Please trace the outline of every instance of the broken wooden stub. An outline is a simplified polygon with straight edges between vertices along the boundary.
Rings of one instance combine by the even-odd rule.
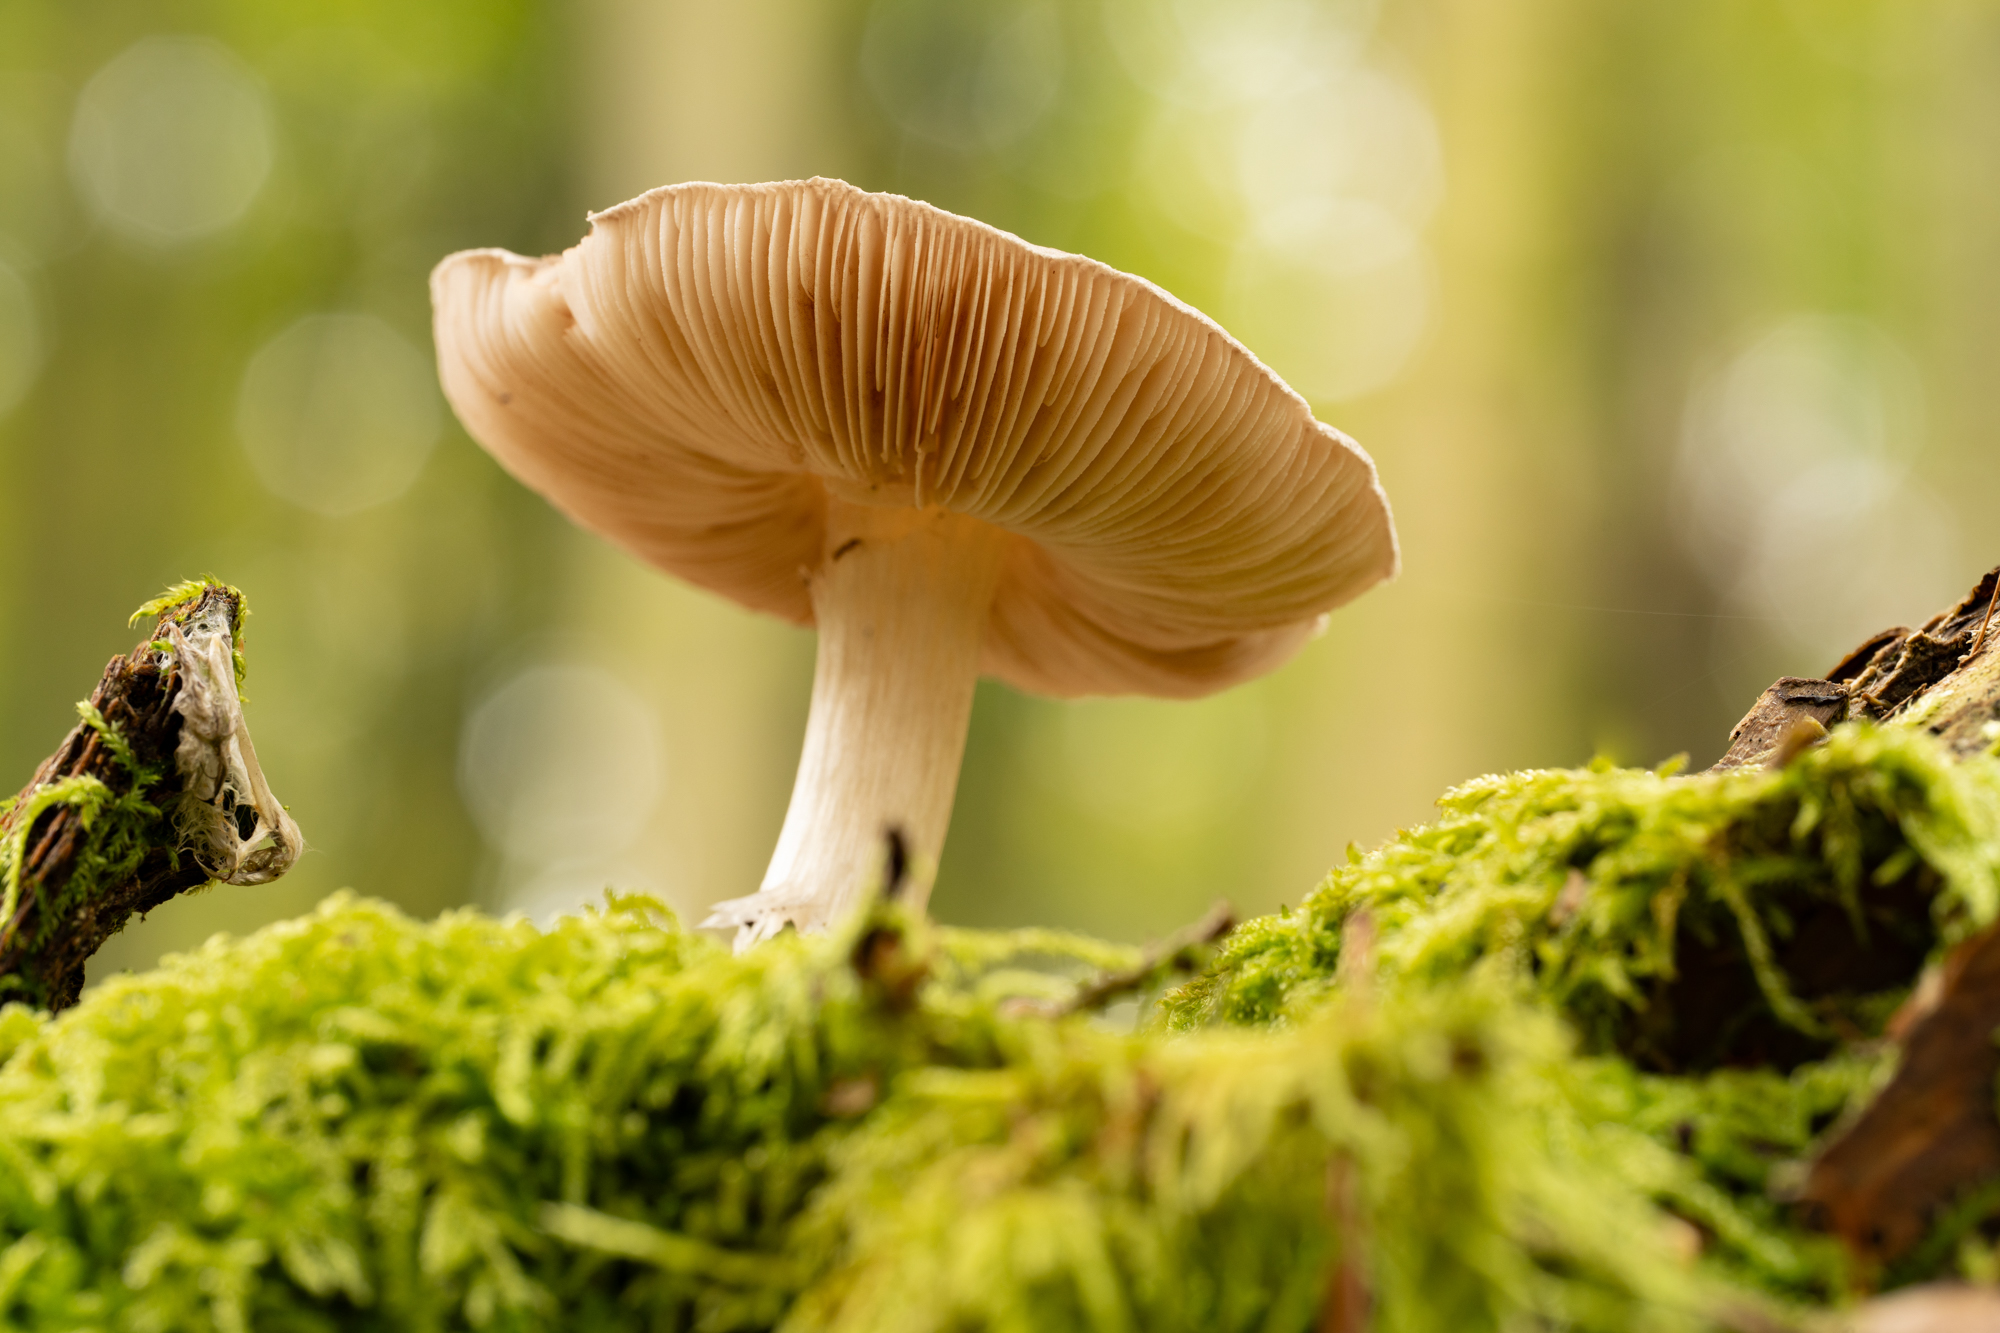
[[[244,725],[232,668],[240,594],[217,583],[164,610],[149,637],[126,656],[112,659],[71,731],[0,816],[0,845],[11,850],[1,868],[11,909],[0,921],[0,996],[59,1011],[79,998],[87,960],[132,917],[215,880],[247,885],[275,879],[291,866],[302,846],[297,827],[268,790]]]
[[[1367,1333],[1373,1323],[1373,1297],[1366,1280],[1365,1234],[1355,1169],[1351,1157],[1339,1153],[1329,1159],[1326,1178],[1325,1218],[1337,1247],[1331,1260],[1314,1333]]]

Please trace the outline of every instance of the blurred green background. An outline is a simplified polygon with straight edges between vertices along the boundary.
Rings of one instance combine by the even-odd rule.
[[[138,602],[175,578],[212,571],[251,595],[249,713],[266,769],[312,846],[285,882],[177,902],[116,940],[98,973],[301,910],[344,884],[429,912],[463,901],[551,914],[613,884],[654,890],[685,910],[754,888],[784,811],[810,683],[812,637],[695,593],[572,531],[467,441],[433,387],[425,274],[441,255],[475,245],[545,253],[580,237],[585,214],[664,182],[830,176],[908,194],[1149,277],[1218,318],[1375,455],[1399,516],[1407,572],[1335,617],[1331,631],[1271,678],[1201,703],[1039,701],[983,684],[934,908],[954,922],[1056,922],[1129,938],[1163,931],[1223,895],[1250,911],[1298,900],[1347,846],[1422,820],[1443,787],[1488,769],[1719,753],[1731,723],[1776,674],[1818,674],[1863,633],[1929,613],[2000,558],[1993,415],[2000,406],[2000,7],[1971,0],[1517,0],[572,0],[3,0],[0,19],[0,760],[19,782],[61,736]]]

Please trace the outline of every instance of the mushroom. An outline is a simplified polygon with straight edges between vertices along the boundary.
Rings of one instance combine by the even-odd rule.
[[[590,218],[590,234],[564,254],[534,259],[491,248],[450,255],[431,276],[443,389],[471,436],[577,523],[689,582],[819,631],[810,715],[793,796],[759,892],[718,905],[706,925],[736,928],[739,949],[782,929],[823,930],[872,889],[892,830],[916,871],[904,892],[920,906],[947,830],[977,676],[983,672],[1034,694],[1199,697],[1263,673],[1291,655],[1332,609],[1397,571],[1390,510],[1368,457],[1213,322],[1146,281],[901,197],[820,179],[756,185],[685,184],[658,189]]]

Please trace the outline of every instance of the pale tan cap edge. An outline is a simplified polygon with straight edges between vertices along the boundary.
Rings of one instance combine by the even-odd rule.
[[[465,431],[509,473],[580,527],[700,587],[798,624],[811,624],[811,604],[802,571],[817,563],[823,543],[824,495],[812,477],[738,469],[591,402],[587,393],[525,392],[523,380],[565,375],[587,382],[591,370],[562,340],[571,319],[550,277],[561,256],[533,258],[491,248],[456,252],[435,266],[430,280],[440,383]],[[658,485],[649,490],[630,469],[640,469]]]

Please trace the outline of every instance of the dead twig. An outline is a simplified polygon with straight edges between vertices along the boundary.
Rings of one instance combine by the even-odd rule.
[[[1103,973],[1083,983],[1068,999],[1058,1002],[1017,999],[1007,1005],[1008,1012],[1056,1018],[1095,1010],[1123,995],[1145,989],[1169,971],[1191,971],[1199,964],[1198,952],[1227,934],[1237,924],[1232,906],[1220,900],[1202,918],[1162,940],[1146,947],[1134,967]]]

